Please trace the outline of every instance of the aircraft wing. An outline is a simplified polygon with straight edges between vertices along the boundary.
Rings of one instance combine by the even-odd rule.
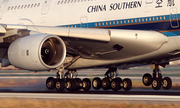
[[[12,64],[19,67],[32,70],[33,66],[29,66],[31,62],[28,63],[29,65],[22,63],[27,61],[26,55],[27,56],[31,55],[36,58],[33,62],[43,64],[43,66],[39,68],[35,68],[34,70],[43,70],[45,66],[46,69],[55,68],[59,66],[65,60],[66,52],[73,54],[76,56],[80,56],[81,59],[88,59],[87,61],[94,59],[95,60],[104,60],[104,63],[97,61],[99,66],[102,65],[107,65],[114,64],[109,60],[120,60],[130,58],[141,55],[156,51],[164,44],[168,41],[167,37],[160,33],[155,31],[131,30],[102,29],[94,28],[80,28],[58,27],[41,26],[21,25],[0,25],[0,32],[5,35],[1,37],[1,44],[6,44],[7,48],[2,48],[4,53],[8,53],[8,59],[10,59]],[[4,63],[3,61],[4,66],[8,65],[7,58],[3,54],[0,58],[4,59],[5,57]],[[93,61],[84,67],[92,66],[96,66],[97,64],[90,65]],[[21,63],[22,64],[16,65],[17,61],[21,61]],[[77,61],[77,63],[82,64],[82,61]],[[41,46],[36,49],[34,48],[37,46]],[[20,60],[24,57],[24,61]],[[42,60],[38,59],[42,56]],[[65,50],[68,46],[68,51]],[[50,48],[50,52],[54,53],[48,53]],[[29,54],[33,51],[33,54]],[[17,57],[13,57],[16,55],[17,53]],[[7,52],[7,50],[8,46],[9,48]],[[52,56],[51,58],[48,56]]]
[[[89,29],[85,28],[73,28],[57,27],[40,26],[31,26],[15,25],[6,25],[4,26],[6,30],[11,29],[25,29],[39,32],[40,33],[46,33],[56,35],[63,37],[77,38],[84,39],[99,41],[108,42],[110,41],[110,31],[106,29],[93,29],[87,28]],[[5,31],[2,27],[2,32],[6,32]]]

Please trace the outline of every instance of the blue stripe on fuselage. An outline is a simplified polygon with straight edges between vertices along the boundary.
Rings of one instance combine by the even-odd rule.
[[[100,22],[96,22],[80,24],[76,24],[60,26],[61,27],[69,27],[86,28],[101,28],[118,29],[123,29],[140,30],[153,30],[161,32],[161,30],[163,34],[169,37],[172,36],[179,36],[180,34],[180,26],[179,28],[180,19],[173,22],[173,24],[169,21],[171,20],[170,15],[164,15],[160,16],[154,16],[138,18],[125,19],[119,20],[104,21]],[[180,14],[177,14],[177,18],[180,18]],[[174,23],[174,27],[173,25]]]

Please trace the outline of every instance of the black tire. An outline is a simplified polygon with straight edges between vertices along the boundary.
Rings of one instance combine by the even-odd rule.
[[[73,91],[75,88],[75,83],[76,83],[74,79],[67,79],[66,82],[66,87],[67,91]]]
[[[100,78],[99,77],[95,77],[92,82],[92,86],[95,90],[99,90],[101,88],[102,84],[102,82]]]
[[[121,78],[119,77],[115,78],[117,79],[120,85],[119,91],[121,88],[122,90],[123,85],[122,87],[123,83],[123,82]]]
[[[75,86],[74,90],[77,91],[80,89],[81,89],[80,82],[81,84],[81,80],[82,79],[78,78],[73,79],[75,80]]]
[[[65,86],[65,80],[63,79],[57,79],[55,85],[55,87],[58,92],[62,92],[64,90]]]
[[[109,78],[103,78],[102,81],[102,88],[103,90],[107,90],[110,89],[110,85],[111,86]]]
[[[86,78],[82,80],[82,89],[85,91],[89,91],[91,87],[91,83],[90,79]]]
[[[162,83],[162,79],[158,78],[153,78],[152,83],[152,88],[155,90],[159,90],[161,87]]]
[[[116,78],[112,80],[111,83],[111,87],[113,91],[118,91],[120,88],[120,84],[119,79],[116,79]]]
[[[52,90],[55,88],[55,79],[52,77],[48,77],[46,81],[46,85],[47,89]]]
[[[162,82],[162,86],[165,90],[169,90],[172,86],[172,80],[168,77],[164,77],[166,78],[163,78]]]
[[[126,92],[127,91],[131,90],[132,86],[132,82],[129,78],[125,78],[123,81],[123,88]]]
[[[148,73],[147,73],[143,75],[142,80],[143,84],[146,86],[150,86],[152,83],[152,76]]]

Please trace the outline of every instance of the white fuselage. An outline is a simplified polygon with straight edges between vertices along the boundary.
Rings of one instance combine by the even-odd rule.
[[[85,43],[74,40],[67,41],[68,45],[74,49],[80,52],[79,54],[86,59],[82,58],[73,64],[71,68],[79,68],[100,66],[104,66],[112,64],[119,64],[132,63],[141,61],[147,63],[151,62],[154,60],[167,60],[162,58],[164,57],[168,57],[167,61],[168,60],[171,59],[173,54],[177,54],[180,47],[179,41],[180,31],[179,23],[180,7],[180,3],[176,0],[168,1],[170,0],[159,0],[157,3],[157,0],[37,0],[3,0],[0,5],[1,6],[0,13],[0,23],[3,24],[33,25],[36,26],[48,26],[80,28],[98,28],[117,29],[114,31],[112,30],[111,40],[108,44],[93,42],[85,42]],[[140,30],[138,33],[144,35],[141,30],[160,32],[165,36],[167,41],[160,43],[159,47],[149,51],[145,45],[149,46],[146,42],[153,43],[154,40],[163,39],[161,38],[155,38],[148,34],[147,37],[151,39],[149,41],[146,39],[143,44],[139,44],[141,41],[140,39],[138,43],[135,40],[129,41],[129,39],[126,40],[126,31],[115,31],[119,29],[134,30]],[[123,46],[123,49],[119,51],[114,51],[116,44]],[[130,31],[128,35],[129,37],[133,34],[136,34],[136,31]],[[86,58],[92,58],[97,60],[88,59]],[[138,47],[142,45],[142,48]],[[144,39],[142,35],[142,40]],[[125,41],[121,40],[125,39]]]
[[[99,26],[98,22],[109,21],[124,20],[129,19],[130,21],[125,23],[127,24],[131,23],[131,19],[140,18],[144,18],[144,22],[150,21],[150,19],[145,19],[151,17],[155,17],[153,18],[155,19],[151,18],[151,21],[163,20],[163,16],[162,19],[156,19],[156,17],[168,15],[169,17],[171,13],[175,14],[180,12],[178,8],[180,8],[180,4],[177,0],[174,6],[170,6],[166,4],[168,4],[168,0],[163,2],[159,4],[156,3],[156,0],[140,0],[134,1],[130,0],[126,1],[122,0],[70,0],[16,0],[4,0],[1,4],[1,19],[0,23],[17,24],[33,25],[52,26],[61,26],[66,25],[64,26],[79,24],[83,23],[87,23],[87,27],[94,27],[89,23],[92,23],[97,22],[97,26]],[[137,19],[137,21],[134,20],[134,23],[143,23]],[[114,25],[112,21],[112,24],[108,24],[109,26]],[[119,24],[121,23],[120,21]],[[105,23],[104,26],[106,25]]]

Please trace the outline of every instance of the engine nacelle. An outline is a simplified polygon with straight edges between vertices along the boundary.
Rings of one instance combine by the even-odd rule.
[[[46,34],[36,34],[34,35],[27,36],[25,37],[19,38],[12,43],[11,44],[8,50],[8,58],[11,64],[17,67],[22,69],[38,71],[39,70],[49,70],[55,68],[56,68],[62,64],[66,56],[66,47],[62,39],[57,36],[50,35]]]

